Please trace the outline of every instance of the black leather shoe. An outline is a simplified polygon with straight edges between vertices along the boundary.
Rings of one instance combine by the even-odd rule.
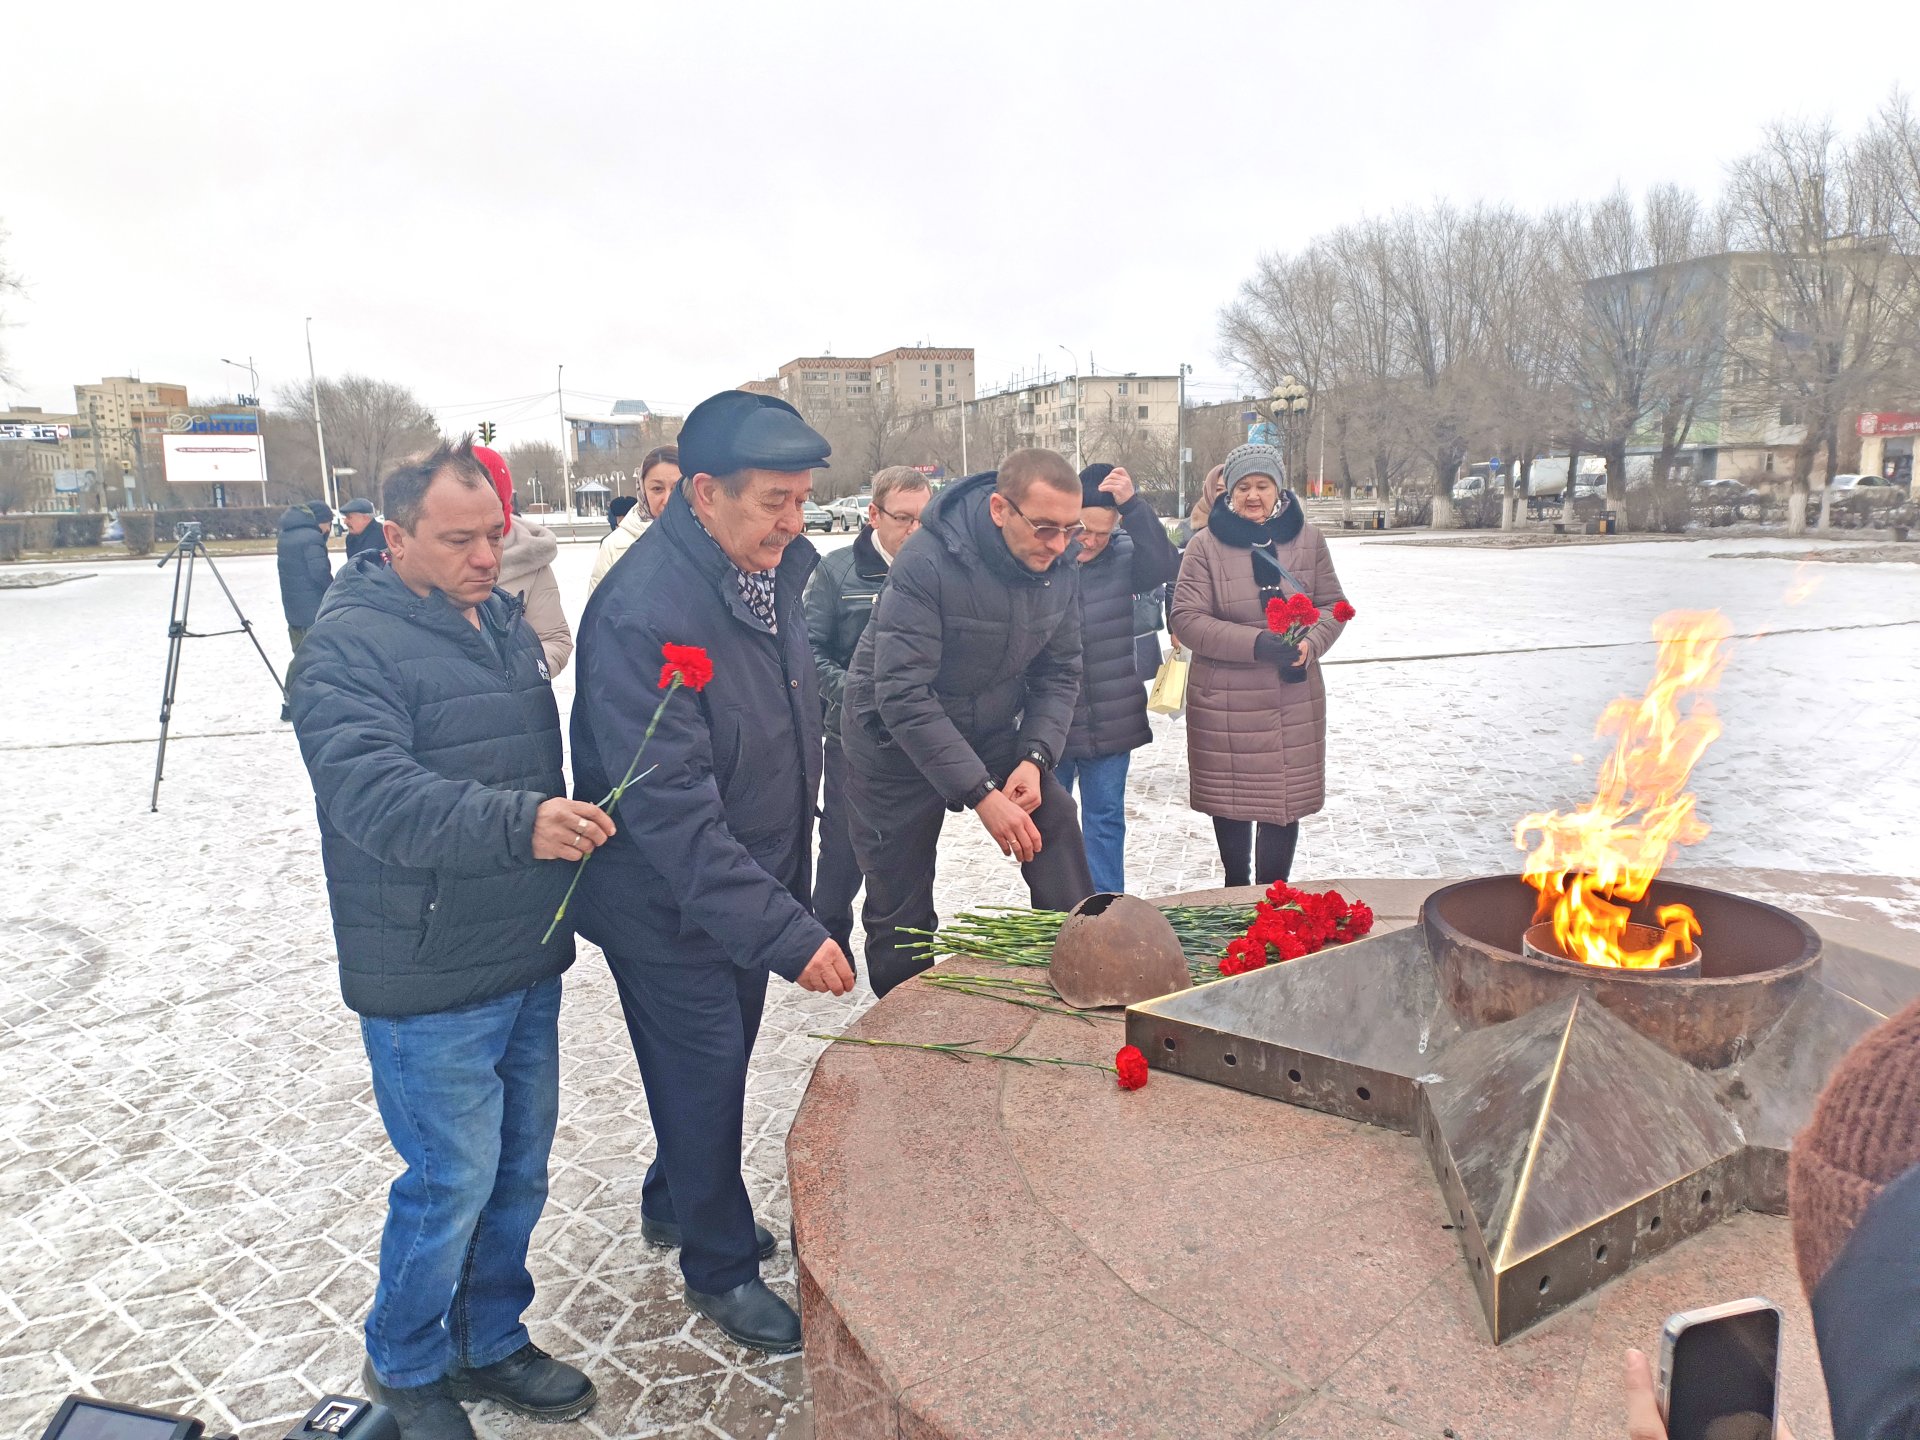
[[[368,1398],[386,1407],[393,1414],[404,1440],[475,1440],[475,1433],[464,1409],[449,1393],[444,1379],[413,1387],[390,1387],[379,1381],[369,1360],[363,1364],[362,1379]]]
[[[490,1399],[534,1420],[550,1422],[570,1421],[588,1412],[598,1399],[593,1382],[578,1368],[552,1358],[531,1342],[508,1357],[483,1368],[455,1368],[444,1381],[449,1394],[464,1400]]]
[[[772,1354],[799,1352],[802,1342],[800,1319],[795,1311],[758,1277],[720,1295],[710,1295],[686,1289],[683,1297],[691,1310],[711,1320],[735,1343]]]
[[[645,1243],[656,1248],[677,1249],[682,1243],[682,1229],[677,1223],[652,1220],[643,1214],[641,1220],[641,1236]],[[769,1259],[777,1252],[778,1242],[768,1230],[756,1223],[755,1232],[758,1245],[758,1257],[763,1260]]]

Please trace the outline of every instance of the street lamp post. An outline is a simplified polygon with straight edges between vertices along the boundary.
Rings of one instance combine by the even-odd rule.
[[[243,363],[222,357],[220,363],[238,369],[243,369],[249,374],[250,388],[243,402],[255,410],[256,431],[260,436],[260,482],[262,489],[262,507],[266,507],[268,503],[264,443],[264,428],[261,422],[258,377],[253,357]]]
[[[1074,465],[1077,472],[1085,467],[1082,452],[1082,432],[1084,405],[1079,385],[1080,369],[1076,353],[1061,343],[1058,347],[1068,354],[1074,365],[1073,385],[1074,407]]]
[[[1270,394],[1269,401],[1272,417],[1277,426],[1283,426],[1284,460],[1290,484],[1299,484],[1295,471],[1299,449],[1298,438],[1299,426],[1311,406],[1310,391],[1294,375],[1283,375]]]
[[[314,365],[311,341],[311,317],[306,317],[306,342],[309,358],[310,380],[310,396],[312,404],[312,413],[323,488],[328,486],[330,477],[324,442],[320,412],[316,370]],[[338,511],[339,499],[336,488],[329,498],[333,508]]]
[[[257,371],[251,356],[245,363],[223,358],[220,363],[248,372],[250,379],[250,390],[246,401],[257,411],[260,405]]]

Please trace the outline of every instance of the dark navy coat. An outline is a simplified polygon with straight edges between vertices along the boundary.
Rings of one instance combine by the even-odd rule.
[[[285,512],[278,523],[277,550],[278,577],[286,622],[290,627],[305,629],[313,625],[322,601],[333,578],[326,537],[312,511],[304,505],[294,505]]]
[[[573,959],[573,939],[564,924],[547,945],[540,943],[573,872],[571,863],[532,859],[534,815],[542,802],[564,792],[560,722],[538,639],[523,619],[519,601],[497,590],[479,610],[485,630],[476,629],[439,591],[419,598],[375,555],[344,566],[293,661],[287,685],[295,730],[314,787],[344,1000],[364,1016],[400,1016],[456,1009],[521,989],[563,972]]]
[[[791,980],[829,937],[809,910],[813,806],[822,767],[822,708],[803,608],[803,591],[818,554],[803,538],[790,543],[776,574],[776,634],[755,618],[741,594],[735,567],[698,523],[679,492],[594,590],[578,629],[578,690],[570,722],[576,797],[598,803],[626,773],[663,694],[659,686],[665,644],[704,648],[715,673],[703,691],[679,690],[665,707],[640,766],[645,775],[630,788],[614,816],[620,833],[594,856],[575,899],[580,935],[623,956],[656,963],[762,965]]]

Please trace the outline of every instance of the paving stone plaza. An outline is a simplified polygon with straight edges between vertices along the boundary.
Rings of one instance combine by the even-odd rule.
[[[277,1436],[323,1391],[356,1388],[385,1187],[398,1169],[373,1106],[356,1024],[339,1001],[311,795],[276,689],[241,636],[188,642],[159,813],[147,811],[171,578],[150,563],[123,562],[67,584],[0,592],[0,742],[10,778],[0,820],[0,1311],[0,1436],[34,1436],[71,1389],[191,1413],[244,1436]],[[1360,614],[1329,661],[1329,805],[1303,827],[1296,881],[1339,875],[1438,877],[1515,869],[1514,820],[1583,799],[1592,785],[1593,723],[1608,698],[1641,688],[1651,668],[1650,621],[1668,608],[1723,608],[1738,639],[1717,702],[1726,730],[1694,776],[1709,834],[1681,866],[1904,877],[1920,873],[1920,565],[1803,563],[1812,543],[1696,541],[1508,549],[1338,538],[1333,556]],[[595,1436],[805,1437],[813,1434],[803,1356],[765,1361],[685,1312],[675,1260],[640,1243],[638,1192],[653,1140],[613,986],[596,951],[583,944],[562,1011],[562,1106],[549,1207],[535,1237],[535,1340],[594,1374],[602,1398],[583,1424]],[[758,1212],[778,1236],[787,1232],[785,1136],[822,1041],[872,1000],[807,995],[775,981],[749,1087],[745,1165]],[[1181,722],[1156,719],[1156,744],[1135,756],[1130,792],[1129,889],[1151,896],[1218,884],[1208,822],[1188,810]],[[969,816],[950,822],[937,890],[942,913],[1022,900],[1018,875]],[[288,655],[271,556],[219,563],[277,666]],[[1920,931],[1920,884],[1908,879],[1865,902],[1886,920]],[[564,546],[556,569],[572,615],[582,606],[592,547]],[[192,628],[212,632],[234,623],[219,587],[199,576]],[[531,1436],[542,1428],[477,1405],[481,1434]],[[792,1263],[784,1245],[767,1278],[792,1299]]]

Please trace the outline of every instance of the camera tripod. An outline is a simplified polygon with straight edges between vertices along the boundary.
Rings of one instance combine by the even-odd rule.
[[[183,644],[186,638],[212,638],[244,632],[249,637],[285,702],[287,690],[207,549],[198,524],[188,523],[176,527],[176,544],[157,562],[161,568],[173,562],[175,570],[168,634],[169,643],[160,713],[160,732],[149,812],[157,812],[159,790],[165,763],[171,714],[176,694]],[[187,627],[196,559],[204,559],[239,622],[238,628],[215,632],[193,632]]]

